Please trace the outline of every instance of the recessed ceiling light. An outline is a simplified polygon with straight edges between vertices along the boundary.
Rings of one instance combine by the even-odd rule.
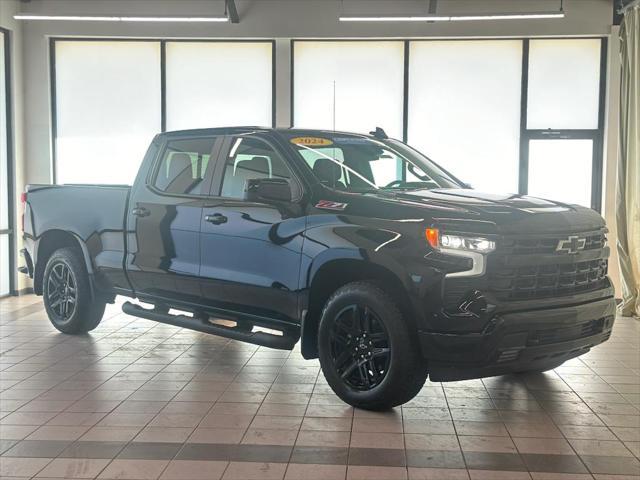
[[[464,14],[448,15],[416,15],[412,16],[402,15],[340,15],[339,20],[343,22],[436,22],[459,21],[503,20],[524,19],[542,19],[565,18],[565,11],[558,11],[556,12],[541,12],[519,13],[490,14],[468,15]]]
[[[464,21],[487,20],[500,20],[523,19],[540,19],[565,18],[565,11],[560,11],[558,12],[550,12],[526,13],[504,14],[476,15],[457,15],[451,16],[451,21]]]
[[[413,22],[446,21],[450,21],[451,17],[438,15],[431,16],[427,15],[419,16],[402,16],[388,15],[384,16],[366,15],[343,15],[339,17],[339,21],[356,22]]]
[[[113,22],[226,22],[230,19],[224,16],[181,17],[183,16],[167,17],[133,16],[94,16],[72,15],[44,15],[18,14],[12,17],[17,20],[38,20],[61,21],[90,21]]]

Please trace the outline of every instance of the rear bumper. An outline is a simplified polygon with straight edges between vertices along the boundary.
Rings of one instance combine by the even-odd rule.
[[[450,381],[485,377],[523,371],[550,369],[571,358],[584,354],[591,348],[607,340],[610,336],[615,316],[615,300],[611,297],[573,306],[540,310],[505,313],[494,317],[480,333],[460,333],[419,332],[422,351],[429,362],[430,378],[434,381]]]

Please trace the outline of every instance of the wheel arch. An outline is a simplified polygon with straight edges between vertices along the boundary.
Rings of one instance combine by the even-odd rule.
[[[43,292],[43,278],[47,262],[53,253],[59,249],[67,247],[72,248],[78,248],[82,253],[83,259],[89,275],[91,292],[92,298],[94,294],[93,275],[93,269],[88,250],[86,246],[82,240],[74,234],[70,232],[56,229],[53,229],[46,232],[39,238],[36,250],[34,276],[34,292],[40,296]]]
[[[352,258],[344,258],[330,260],[320,266],[315,272],[308,288],[308,300],[306,312],[302,319],[301,328],[301,354],[306,359],[318,358],[317,342],[319,322],[323,307],[331,294],[344,285],[357,281],[369,281],[381,287],[395,299],[405,319],[415,325],[409,295],[405,284],[401,278],[388,267],[368,260]]]

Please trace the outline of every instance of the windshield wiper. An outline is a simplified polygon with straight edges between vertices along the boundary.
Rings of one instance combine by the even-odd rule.
[[[415,185],[415,183],[419,182],[412,182],[414,185],[407,185],[403,186],[401,185],[389,187],[383,187],[382,190],[400,190],[405,191],[425,189],[431,189],[442,188],[435,182],[424,181],[421,185]]]

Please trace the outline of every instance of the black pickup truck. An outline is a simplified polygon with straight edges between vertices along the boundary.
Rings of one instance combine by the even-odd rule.
[[[479,193],[407,145],[387,137],[381,128],[367,135],[329,131],[238,127],[161,133],[153,139],[133,186],[77,185],[29,185],[24,196],[24,272],[33,278],[35,293],[42,295],[50,321],[60,331],[71,334],[88,332],[99,324],[106,306],[118,295],[136,298],[150,307],[127,302],[122,307],[126,314],[269,347],[292,350],[299,340],[304,359],[318,358],[329,385],[347,404],[379,410],[407,402],[417,394],[426,380],[446,381],[551,369],[609,339],[615,316],[613,289],[607,275],[606,227],[600,215],[587,208],[524,196]]]

